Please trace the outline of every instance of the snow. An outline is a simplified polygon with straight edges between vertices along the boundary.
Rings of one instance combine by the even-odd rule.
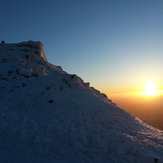
[[[112,101],[95,89],[89,86],[89,83],[85,83],[80,77],[66,73],[61,67],[50,64],[45,56],[42,42],[29,41],[15,44],[0,44],[0,111],[0,163],[31,163],[73,163],[71,162],[83,163],[147,163],[163,162],[163,132],[150,124],[126,112],[122,109],[117,107]]]

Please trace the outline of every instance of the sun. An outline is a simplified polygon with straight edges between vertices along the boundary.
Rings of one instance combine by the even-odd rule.
[[[146,90],[140,93],[147,96],[151,96],[159,94],[159,90],[158,92],[156,83],[152,82],[154,81],[149,80],[144,84],[144,89]]]
[[[157,88],[155,83],[149,80],[150,81],[147,81],[144,85],[144,89],[147,91],[153,91],[157,89],[155,88]]]

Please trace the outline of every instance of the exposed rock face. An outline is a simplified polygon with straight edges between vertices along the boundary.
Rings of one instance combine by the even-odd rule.
[[[0,44],[0,133],[0,162],[13,163],[27,163],[31,162],[38,163],[69,163],[73,162],[82,163],[128,163],[161,162],[163,158],[163,133],[151,125],[138,118],[133,116],[116,106],[106,95],[102,94],[97,90],[89,86],[89,83],[85,83],[80,77],[66,73],[61,67],[50,64],[47,60],[44,53],[43,43],[30,41],[16,44]]]

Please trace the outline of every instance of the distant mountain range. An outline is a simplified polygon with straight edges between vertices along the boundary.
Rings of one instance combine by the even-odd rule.
[[[3,163],[150,163],[163,162],[163,131],[157,129],[151,125],[119,108],[104,94],[94,88],[89,86],[89,83],[85,83],[81,78],[74,74],[69,74],[63,71],[61,67],[50,64],[45,57],[43,45],[41,42],[28,41],[19,43],[11,44],[2,42],[0,45],[0,162]]]

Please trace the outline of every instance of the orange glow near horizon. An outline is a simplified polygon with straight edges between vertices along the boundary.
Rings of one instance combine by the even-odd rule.
[[[110,91],[105,89],[104,88],[100,90],[99,88],[99,90],[104,93],[108,95],[108,97],[113,96],[111,97],[115,96],[113,97],[120,96],[136,96],[142,98],[153,98],[160,95],[163,95],[163,91],[162,89],[158,89],[160,88],[159,83],[157,86],[156,82],[155,82],[151,80],[147,80],[146,82],[139,84],[139,88],[138,86],[134,89],[130,89],[126,90],[122,89],[119,89],[119,91],[115,89],[114,91]]]
[[[160,92],[159,90],[154,90],[150,91],[144,91],[140,92],[141,95],[150,96],[158,95]]]
[[[137,116],[149,122],[163,130],[163,119],[162,121],[163,109],[162,110],[163,102],[162,100],[163,96],[163,90],[147,91],[146,90],[142,92],[138,91],[132,92],[109,93],[109,91],[107,94],[110,100],[111,99],[115,104],[116,102],[117,106],[136,116]]]

